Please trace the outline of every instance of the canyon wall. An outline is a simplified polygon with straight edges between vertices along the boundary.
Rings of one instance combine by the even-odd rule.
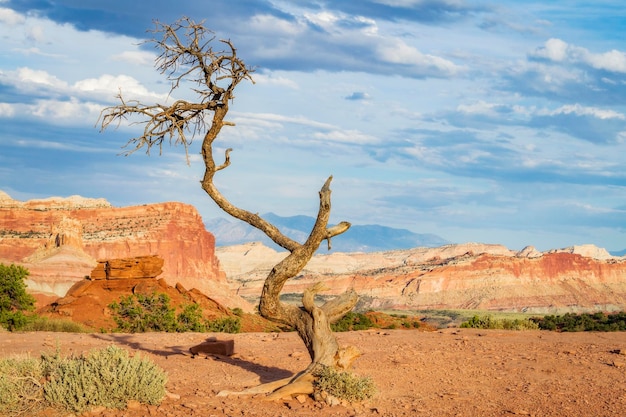
[[[330,289],[324,295],[331,296],[353,287],[361,297],[358,308],[379,310],[468,309],[531,312],[540,314],[569,312],[626,310],[626,259],[611,256],[603,249],[590,245],[540,252],[530,247],[516,253],[503,246],[470,243],[432,248],[417,248],[408,250],[368,253],[337,253],[315,256],[299,276],[287,282],[283,292],[288,300],[297,301],[304,289],[317,281],[324,281]],[[286,255],[257,243],[216,249],[216,253],[234,291],[252,302],[258,297],[265,277],[275,263]]]
[[[193,206],[181,203],[171,202],[119,208],[113,207],[104,199],[92,199],[75,196],[67,198],[52,198],[22,202],[14,200],[5,193],[0,192],[0,262],[21,264],[30,270],[30,276],[27,282],[29,290],[41,298],[54,298],[64,296],[69,288],[89,274],[99,260],[157,255],[164,259],[162,278],[170,285],[182,284],[186,288],[195,288],[229,307],[239,307],[249,310],[250,306],[230,291],[215,254],[215,239],[205,228],[201,217]]]

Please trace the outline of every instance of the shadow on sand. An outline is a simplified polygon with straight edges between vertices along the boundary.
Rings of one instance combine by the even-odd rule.
[[[204,354],[194,356],[189,350],[190,346],[164,346],[158,349],[148,347],[146,343],[137,342],[135,334],[92,334],[91,336],[97,339],[119,345],[125,346],[134,350],[147,352],[155,355],[167,357],[174,355],[182,355],[188,357],[190,361],[196,360],[197,356],[210,358],[218,360],[233,366],[237,366],[247,371],[258,374],[261,384],[294,376],[294,372],[281,368],[263,365],[242,359],[236,356],[233,357],[213,354],[204,355]],[[215,339],[213,337],[208,339]]]

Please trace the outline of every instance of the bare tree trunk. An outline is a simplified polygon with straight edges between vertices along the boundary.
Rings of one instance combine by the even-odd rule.
[[[143,134],[128,141],[126,147],[132,146],[127,155],[143,148],[148,154],[153,147],[158,147],[160,152],[165,141],[185,147],[186,153],[195,135],[204,131],[201,152],[206,169],[200,185],[215,203],[226,213],[249,224],[263,232],[278,245],[291,253],[274,267],[266,279],[259,306],[261,315],[270,320],[293,327],[302,339],[311,357],[311,364],[302,372],[294,377],[250,389],[242,393],[271,393],[268,398],[276,398],[299,393],[308,394],[313,392],[314,372],[320,365],[347,369],[358,355],[355,348],[340,349],[329,325],[342,317],[355,306],[358,298],[353,289],[318,307],[314,301],[316,294],[325,289],[319,283],[304,291],[301,308],[281,302],[279,298],[285,282],[299,273],[309,261],[324,240],[330,245],[331,238],[347,231],[351,223],[342,222],[332,227],[328,226],[331,207],[330,176],[319,192],[320,203],[316,221],[306,241],[302,244],[284,235],[273,225],[258,215],[235,206],[220,193],[213,180],[217,172],[230,166],[230,148],[225,151],[225,161],[219,165],[215,163],[213,145],[223,127],[235,125],[225,120],[237,85],[244,80],[252,80],[252,71],[237,55],[236,50],[229,40],[219,40],[226,50],[215,52],[210,43],[215,39],[210,31],[188,18],[183,18],[169,26],[155,21],[156,28],[153,32],[163,36],[149,41],[162,51],[156,62],[157,70],[172,82],[171,93],[181,86],[181,81],[191,81],[199,86],[195,91],[201,97],[197,104],[178,99],[170,105],[144,105],[136,101],[125,101],[119,93],[120,105],[103,109],[100,118],[102,130],[136,115],[145,120]],[[210,127],[206,129],[206,117],[212,115]],[[221,395],[236,394],[223,391]]]

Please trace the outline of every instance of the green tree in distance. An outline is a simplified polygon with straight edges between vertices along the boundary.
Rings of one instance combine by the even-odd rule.
[[[27,318],[23,312],[34,310],[35,299],[31,295],[26,292],[26,287],[25,280],[30,273],[26,268],[12,264],[8,266],[0,263],[0,325],[11,331],[20,329],[27,324]]]

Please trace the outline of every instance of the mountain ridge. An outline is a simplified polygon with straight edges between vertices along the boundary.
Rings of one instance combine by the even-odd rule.
[[[452,243],[435,234],[421,234],[412,232],[406,229],[393,228],[376,224],[362,225],[355,225],[339,237],[333,240],[330,252],[375,252],[379,251],[409,249],[416,247],[435,247]],[[269,247],[278,250],[282,250],[261,232],[244,222],[222,218],[216,218],[205,221],[206,228],[215,236],[217,247],[237,245],[258,241]],[[297,241],[302,242],[306,239],[315,222],[315,218],[303,215],[285,217],[270,213],[265,213],[261,217],[278,227],[285,234]],[[321,245],[320,250],[327,252],[327,245]]]

